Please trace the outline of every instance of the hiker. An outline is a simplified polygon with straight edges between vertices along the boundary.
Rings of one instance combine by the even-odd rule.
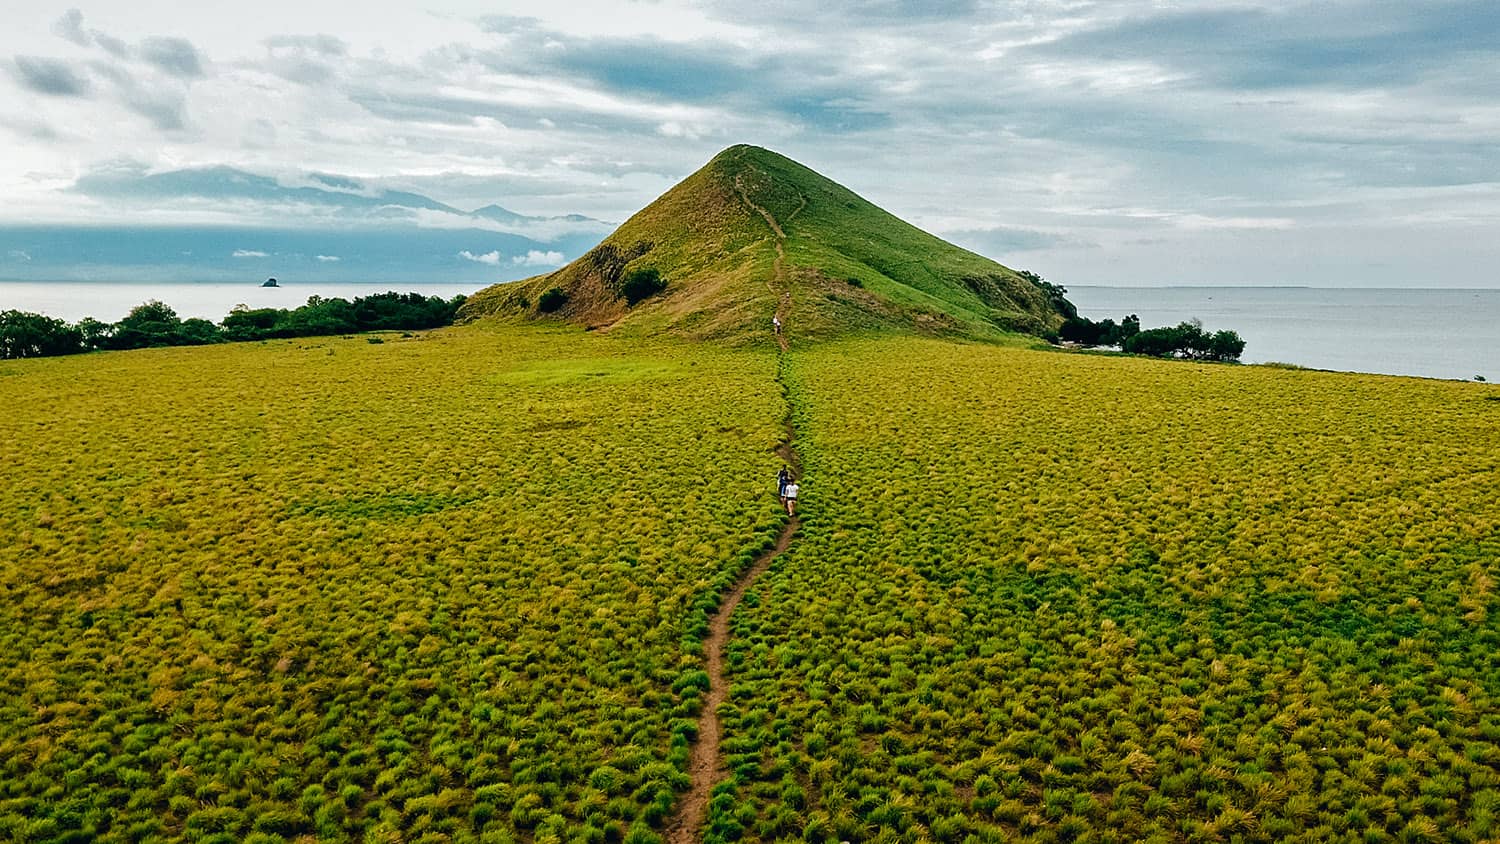
[[[792,478],[789,467],[783,466],[777,474],[778,496],[782,505],[785,506],[786,502],[786,489]]]
[[[773,332],[778,335],[781,333],[782,325],[779,315],[773,315]]]
[[[800,489],[798,484],[795,479],[791,479],[783,490],[783,496],[787,511],[790,516],[794,516],[797,499]]]

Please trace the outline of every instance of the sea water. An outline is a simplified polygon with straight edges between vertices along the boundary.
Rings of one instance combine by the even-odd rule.
[[[1245,340],[1244,363],[1283,362],[1312,368],[1467,380],[1477,376],[1500,381],[1500,290],[1243,287],[1124,287],[1074,286],[1067,293],[1082,315],[1097,320],[1136,313],[1147,328],[1198,319],[1207,330],[1233,329]],[[258,307],[296,308],[313,296],[350,298],[391,290],[449,297],[476,292],[473,283],[286,283],[275,289],[252,284],[194,283],[0,282],[0,308],[43,313],[72,322],[90,316],[106,322],[116,321],[137,305],[154,298],[172,307],[182,318],[197,317],[220,321],[236,304]]]
[[[1197,318],[1206,330],[1234,329],[1246,342],[1243,363],[1283,362],[1311,368],[1467,380],[1479,376],[1491,381],[1500,380],[1500,290],[1243,287],[1118,287],[1076,286],[1068,288],[1068,298],[1077,305],[1081,315],[1097,321],[1137,313],[1143,327],[1174,325]]]

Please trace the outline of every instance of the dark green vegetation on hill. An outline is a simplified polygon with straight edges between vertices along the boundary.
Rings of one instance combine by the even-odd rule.
[[[670,332],[692,337],[746,340],[769,323],[779,294],[768,287],[783,237],[785,271],[801,336],[822,336],[859,328],[904,328],[936,333],[994,336],[1004,332],[1053,333],[1072,309],[1057,289],[917,229],[821,175],[785,157],[755,146],[732,146],[627,221],[593,250],[557,271],[522,282],[493,286],[473,296],[461,310],[461,318],[511,314],[534,316],[551,313],[581,324],[644,333]],[[654,270],[667,284],[659,295],[634,297],[626,287],[632,273]]]
[[[413,293],[386,292],[352,299],[311,297],[305,305],[292,309],[235,307],[218,326],[202,318],[181,319],[169,305],[154,300],[136,307],[117,323],[105,323],[88,317],[76,324],[43,315],[12,310],[0,312],[0,359],[56,356],[99,350],[118,350],[170,346],[202,345],[221,342],[329,335],[382,330],[423,330],[451,324],[465,297],[457,296],[450,300]]]

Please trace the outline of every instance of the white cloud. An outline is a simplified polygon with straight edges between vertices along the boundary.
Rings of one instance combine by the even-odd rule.
[[[476,254],[467,250],[458,252],[458,256],[466,260],[489,265],[496,266],[501,262],[501,254],[497,251],[493,251],[481,254]]]
[[[269,256],[267,252],[255,250],[237,249],[232,253],[232,257],[239,258],[263,258]]]
[[[341,256],[327,255],[316,255],[316,260],[323,262],[337,262],[341,260]]]
[[[524,255],[520,255],[512,257],[512,264],[519,266],[553,267],[562,265],[566,260],[564,255],[557,251],[550,251],[530,250]]]

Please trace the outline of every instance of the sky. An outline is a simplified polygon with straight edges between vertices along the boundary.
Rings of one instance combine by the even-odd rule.
[[[1488,0],[1412,4],[1375,0],[1269,3],[1057,0],[885,2],[442,2],[92,2],[11,2],[0,45],[0,278],[97,278],[143,272],[209,279],[269,272],[489,279],[520,277],[566,261],[727,146],[752,142],[791,156],[919,226],[1015,268],[1029,268],[1062,285],[1252,285],[1500,287],[1500,5]]]

